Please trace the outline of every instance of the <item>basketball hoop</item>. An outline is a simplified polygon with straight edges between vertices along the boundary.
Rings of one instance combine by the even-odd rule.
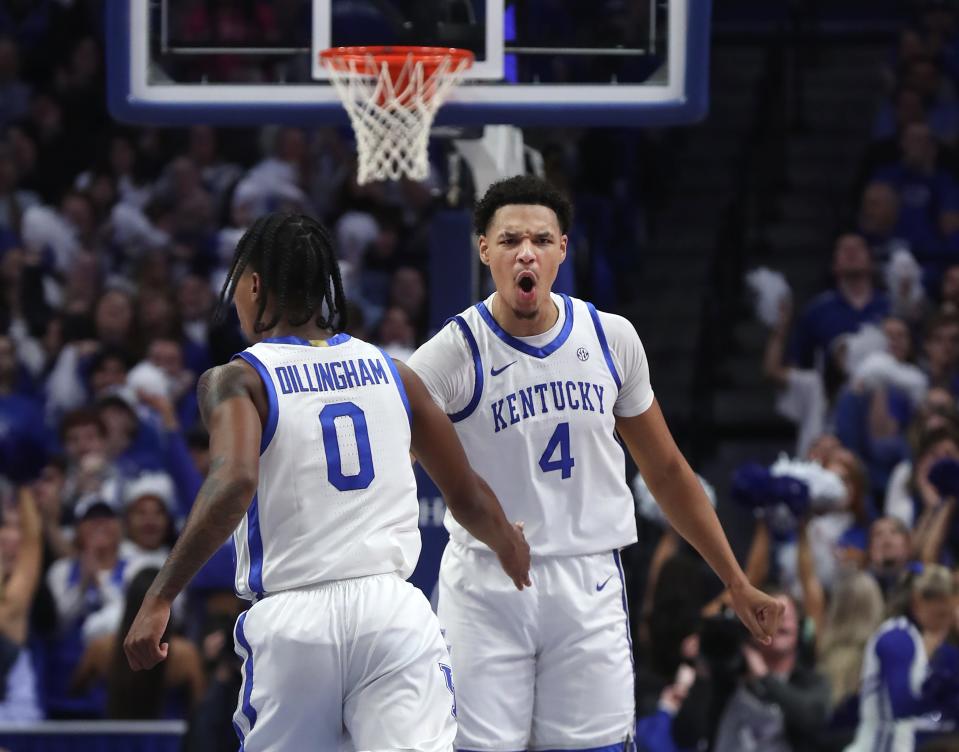
[[[415,180],[424,180],[429,173],[428,144],[431,124],[437,111],[474,61],[474,53],[463,49],[408,46],[332,47],[319,53],[320,61],[330,73],[330,77],[347,111],[357,140],[358,162],[358,182],[362,184],[379,180],[397,180],[405,176]]]

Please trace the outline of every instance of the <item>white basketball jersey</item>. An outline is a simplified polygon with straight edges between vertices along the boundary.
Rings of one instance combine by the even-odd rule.
[[[340,333],[319,347],[295,336],[262,341],[237,355],[254,367],[263,381],[269,401],[269,414],[263,433],[257,494],[233,536],[237,557],[235,588],[241,597],[250,598],[327,581],[395,572],[405,579],[412,573],[420,551],[416,486],[409,454],[411,415],[403,384],[391,359],[375,346]]]
[[[613,408],[621,385],[600,320],[592,304],[564,296],[565,322],[556,337],[543,347],[532,347],[502,330],[483,301],[453,319],[463,332],[473,356],[476,377],[472,399],[464,409],[450,417],[474,469],[491,485],[511,521],[525,521],[525,534],[535,555],[570,555],[596,553],[620,548],[636,541],[633,497],[625,480],[625,453],[614,435],[615,423]],[[474,547],[482,546],[447,513],[446,525],[455,541]]]

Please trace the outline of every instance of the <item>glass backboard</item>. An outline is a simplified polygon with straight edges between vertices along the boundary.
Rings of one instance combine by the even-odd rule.
[[[703,118],[707,107],[710,0],[257,0],[115,0],[108,14],[109,101],[114,117],[129,122],[163,124],[211,123],[240,125],[279,122],[299,124],[347,123],[346,115],[318,60],[318,51],[333,46],[368,44],[422,45],[470,48],[477,62],[437,117],[437,124],[596,125],[654,125],[690,122]]]

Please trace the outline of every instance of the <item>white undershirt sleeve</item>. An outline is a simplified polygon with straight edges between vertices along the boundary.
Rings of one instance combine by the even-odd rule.
[[[644,349],[637,333],[631,322],[621,316],[604,312],[598,312],[615,367],[622,383],[614,407],[614,415],[621,417],[635,417],[645,412],[652,405],[654,394],[651,385],[648,363]]]
[[[472,354],[464,336],[455,322],[450,322],[439,331],[435,336],[417,349],[407,362],[424,383],[435,403],[446,413],[452,415],[463,409],[472,399],[476,375]]]

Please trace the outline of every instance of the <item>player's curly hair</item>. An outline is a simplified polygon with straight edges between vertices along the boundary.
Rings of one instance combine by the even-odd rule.
[[[218,316],[222,316],[232,301],[238,281],[248,266],[258,273],[273,302],[272,318],[263,322],[268,296],[261,297],[254,327],[256,333],[269,330],[285,319],[291,326],[300,326],[312,320],[323,329],[342,331],[347,325],[347,308],[341,275],[334,253],[332,240],[328,230],[318,221],[304,214],[274,212],[257,219],[238,241],[230,269],[221,292]]]
[[[503,206],[520,204],[545,206],[553,210],[558,220],[561,232],[566,235],[570,226],[573,212],[571,203],[565,195],[545,180],[532,175],[520,175],[493,183],[475,207],[473,217],[474,230],[477,235],[484,235],[497,210]]]

